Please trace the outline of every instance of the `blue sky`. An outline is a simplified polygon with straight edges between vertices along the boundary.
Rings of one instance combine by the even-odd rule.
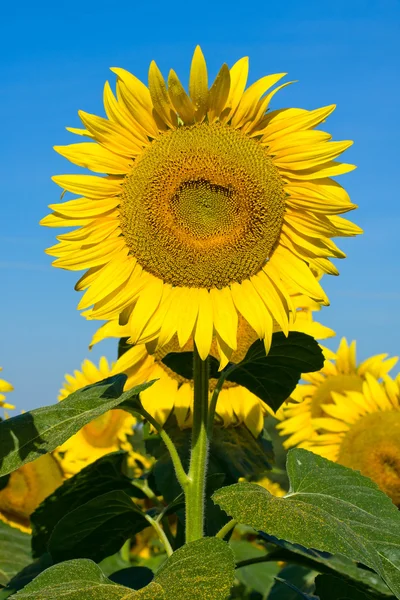
[[[354,139],[356,144],[345,154],[346,161],[357,163],[358,169],[340,179],[360,209],[348,215],[365,230],[365,235],[341,243],[349,258],[339,261],[340,277],[325,277],[324,284],[332,304],[320,313],[321,321],[336,330],[338,335],[357,340],[359,359],[378,353],[400,354],[400,324],[398,308],[400,301],[399,253],[400,210],[397,184],[399,123],[398,119],[400,7],[398,0],[364,0],[253,2],[236,3],[142,2],[63,1],[30,3],[24,0],[3,7],[0,37],[0,54],[2,58],[0,107],[2,119],[0,153],[2,168],[0,251],[1,308],[0,315],[0,365],[4,367],[3,376],[14,384],[16,390],[10,397],[19,411],[54,402],[65,373],[74,370],[87,356],[96,362],[102,353],[113,360],[117,349],[108,341],[89,353],[86,347],[97,324],[85,321],[75,309],[80,296],[73,289],[78,274],[53,268],[43,249],[53,244],[56,231],[38,226],[39,220],[48,212],[47,205],[59,201],[59,188],[49,180],[52,175],[75,171],[51,146],[76,142],[73,136],[65,131],[65,126],[79,126],[77,109],[100,114],[103,83],[114,78],[108,67],[122,66],[146,81],[148,65],[154,58],[165,75],[172,66],[186,80],[194,46],[200,42],[213,77],[223,62],[231,64],[243,55],[250,55],[251,80],[268,73],[286,72],[299,82],[276,95],[273,107],[299,106],[310,109],[335,102],[338,107],[326,126],[335,139]],[[336,340],[326,344],[334,349]]]

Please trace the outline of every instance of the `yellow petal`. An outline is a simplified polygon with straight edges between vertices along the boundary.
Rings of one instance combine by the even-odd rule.
[[[267,75],[252,84],[243,94],[239,104],[234,114],[233,115],[231,123],[233,127],[238,128],[245,121],[247,116],[256,112],[258,102],[260,98],[269,88],[287,74],[285,73],[281,73],[279,74]]]
[[[126,283],[130,276],[135,265],[135,261],[128,255],[124,260],[119,255],[117,260],[112,260],[98,272],[96,279],[81,299],[78,305],[78,310],[84,309],[89,307],[105,297],[121,285]]]
[[[179,344],[181,348],[185,346],[194,329],[198,314],[199,296],[196,288],[188,288],[185,293],[186,301],[182,303],[182,308],[178,325],[177,331]]]
[[[71,270],[81,270],[92,267],[105,264],[116,254],[118,254],[126,248],[125,243],[121,238],[111,238],[100,244],[93,245],[87,249],[83,248],[62,258],[57,259],[53,264],[59,267]]]
[[[133,137],[127,129],[122,127],[116,123],[95,115],[90,114],[83,111],[78,111],[79,116],[86,127],[93,135],[94,139],[111,151],[126,157],[136,157],[142,150],[142,144],[137,139]]]
[[[249,61],[248,57],[244,57],[236,62],[230,70],[230,90],[227,102],[226,103],[226,107],[221,116],[221,122],[227,122],[236,110],[241,99],[246,86],[249,66]]]
[[[277,290],[264,272],[262,271],[250,278],[253,285],[259,294],[268,309],[283,331],[287,336],[289,330],[288,311],[285,310],[286,304],[282,299]]]
[[[291,171],[289,166],[286,168],[281,167],[281,177],[291,179],[295,178],[299,180],[308,180],[325,179],[328,177],[332,177],[350,172],[356,168],[356,166],[351,164],[342,163],[335,161],[331,161],[321,166],[317,166],[309,168],[305,168],[302,170],[295,170]]]
[[[79,198],[62,203],[48,205],[52,210],[67,217],[83,218],[94,217],[98,217],[106,213],[109,213],[118,206],[120,201],[118,197],[111,198],[107,198],[95,200],[84,198]]]
[[[208,119],[210,123],[214,122],[220,116],[224,109],[228,99],[230,90],[230,72],[227,65],[223,64],[209,92],[209,98]]]
[[[118,99],[121,100],[133,118],[147,135],[153,138],[157,138],[159,134],[157,126],[152,115],[153,106],[149,90],[141,81],[132,74],[125,70],[120,68],[111,68],[111,71],[115,73],[118,77],[117,84],[117,91]]]
[[[107,178],[87,175],[70,174],[72,175],[65,175],[53,176],[52,180],[63,189],[75,194],[81,194],[89,198],[98,199],[103,199],[111,196],[115,196],[121,193],[121,187],[122,180],[111,180]]]
[[[317,144],[313,144],[312,146],[306,145],[302,147],[291,148],[277,152],[274,158],[274,164],[284,169],[296,170],[311,169],[330,161],[338,156],[352,145],[353,141],[345,141],[341,142],[328,142]]]
[[[158,114],[170,128],[176,128],[178,123],[176,113],[171,105],[165,82],[161,73],[154,60],[150,63],[149,76],[149,89],[154,108]]]
[[[108,81],[105,84],[103,94],[103,101],[108,120],[113,121],[119,125],[124,129],[128,129],[131,135],[138,141],[139,145],[148,145],[149,142],[148,137],[138,125],[124,105],[116,99]]]
[[[202,288],[197,290],[198,298],[198,312],[197,321],[195,327],[195,331],[194,338],[200,357],[203,361],[206,359],[210,352],[213,334],[213,311],[211,299],[208,290]]]
[[[194,123],[195,109],[192,103],[175,72],[172,69],[169,74],[168,83],[168,93],[174,108],[185,125]]]
[[[326,119],[333,111],[337,106],[332,105],[311,111],[305,111],[297,109],[291,109],[270,115],[270,119],[268,124],[265,129],[265,133],[262,139],[263,142],[271,141],[277,137],[281,137],[286,134],[296,131],[313,128]]]
[[[237,339],[238,317],[237,312],[232,299],[231,292],[226,287],[220,290],[216,288],[212,288],[210,291],[211,302],[212,300],[214,326],[219,335],[233,351],[237,349]]]
[[[72,162],[72,163],[99,173],[116,174],[126,174],[132,165],[132,160],[118,155],[95,143],[88,142],[84,143],[73,144],[66,146],[54,146],[54,150]]]
[[[93,219],[87,218],[81,218],[78,216],[73,217],[69,217],[65,216],[60,213],[55,212],[50,214],[45,217],[39,222],[41,226],[54,227],[71,227],[82,226],[91,223]]]
[[[131,340],[136,343],[145,326],[156,310],[160,303],[163,291],[163,281],[156,277],[152,277],[145,287],[141,292],[129,319],[130,331]]]
[[[208,81],[207,68],[203,53],[202,52],[200,46],[196,46],[193,57],[191,66],[189,84],[189,94],[195,108],[195,117],[198,122],[204,118],[208,108]]]

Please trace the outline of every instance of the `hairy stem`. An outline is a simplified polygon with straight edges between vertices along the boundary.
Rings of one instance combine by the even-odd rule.
[[[167,556],[171,556],[173,552],[173,550],[169,541],[163,529],[159,523],[148,515],[145,515],[146,520],[150,523],[155,530],[159,538],[165,549],[166,550]]]
[[[195,345],[194,350],[193,376],[194,380],[194,398],[191,455],[189,473],[189,480],[185,489],[186,509],[186,542],[194,541],[203,537],[204,533],[204,512],[206,477],[208,448],[208,436],[207,432],[208,422],[208,392],[209,369],[208,358],[203,362]]]

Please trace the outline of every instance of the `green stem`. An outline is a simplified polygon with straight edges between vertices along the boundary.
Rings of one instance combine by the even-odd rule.
[[[236,526],[237,522],[234,518],[228,522],[216,533],[215,537],[223,539],[231,530],[232,529]]]
[[[189,482],[189,478],[184,469],[178,452],[174,443],[169,435],[155,419],[141,406],[140,411],[136,409],[136,411],[144,417],[156,430],[166,446],[170,454],[177,478],[183,490],[185,489]]]
[[[204,361],[200,358],[198,351],[195,345],[193,354],[194,358],[193,369],[194,389],[193,424],[192,432],[191,455],[189,473],[189,480],[185,489],[186,511],[186,542],[194,541],[203,537],[204,533],[204,506],[206,479],[208,446],[208,436],[207,432],[208,420],[209,369],[208,358]]]
[[[146,520],[150,523],[157,533],[157,534],[165,549],[168,557],[172,555],[173,551],[173,550],[169,541],[163,529],[159,523],[148,515],[145,515]]]
[[[214,390],[210,403],[207,429],[209,440],[211,440],[213,428],[216,409],[218,399],[219,395],[228,375],[235,367],[235,365],[225,371],[220,377]]]

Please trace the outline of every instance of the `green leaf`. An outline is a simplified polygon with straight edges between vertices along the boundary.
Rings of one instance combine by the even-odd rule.
[[[305,600],[320,600],[313,595],[311,595],[300,589],[291,582],[281,578],[277,577],[276,576],[276,581],[280,584],[287,587],[292,591],[294,592],[295,597],[300,599],[301,598]],[[281,595],[278,597],[281,598]]]
[[[215,538],[204,538],[185,545],[172,554],[161,566],[154,581],[160,584],[164,590],[166,600],[209,600],[226,600],[234,581],[234,573],[235,565],[233,553],[228,544],[222,540]]]
[[[77,558],[89,558],[98,562],[118,551],[127,539],[149,526],[149,524],[140,508],[136,506],[128,495],[122,491],[109,492],[91,500],[69,513],[57,523],[50,538],[48,548],[51,555],[56,562]]]
[[[103,381],[74,392],[61,402],[34,410],[0,422],[0,475],[4,475],[37,458],[43,454],[50,452],[63,443],[90,421],[138,394],[149,386],[152,382],[140,385],[127,392],[123,393],[123,389],[126,379],[126,375],[117,375]]]
[[[12,594],[20,590],[21,590],[43,571],[53,565],[52,559],[49,553],[44,554],[38,559],[28,565],[16,574],[8,583],[5,589],[0,592],[0,600],[7,598]]]
[[[22,569],[29,564],[32,560],[30,545],[31,539],[29,534],[21,532],[20,530],[10,526],[0,520],[0,585],[4,586]]]
[[[113,583],[105,577],[100,568],[93,562],[89,560],[72,560],[54,566],[41,573],[36,579],[15,595],[9,598],[17,600],[164,600],[164,595],[161,587],[153,583],[139,592],[134,592],[128,588]]]
[[[321,370],[324,360],[321,348],[311,336],[298,332],[290,332],[287,338],[281,331],[273,334],[271,347],[267,356],[263,342],[258,340],[250,347],[244,359],[238,364],[230,364],[221,372],[226,376],[226,380],[234,382],[248,389],[276,411],[289,396],[299,381],[301,374]],[[187,379],[193,379],[193,352],[188,352],[167,354],[162,360],[170,369]],[[219,363],[214,357],[210,357],[210,377],[218,379],[222,374],[218,371]]]
[[[50,536],[56,524],[68,513],[96,497],[108,492],[120,490],[139,498],[146,497],[139,489],[132,486],[131,480],[123,474],[123,470],[126,457],[126,452],[117,452],[102,457],[82,470],[73,477],[65,481],[52,495],[45,499],[30,517],[32,528],[32,546],[33,556],[37,557],[46,552]]]
[[[319,575],[316,579],[315,583],[316,583],[315,593],[319,596],[320,600],[377,600],[389,597],[360,589],[355,585],[332,575]]]
[[[234,382],[246,388],[257,396],[276,412],[282,404],[290,395],[296,386],[302,373],[318,371],[323,367],[324,359],[321,348],[311,336],[298,332],[290,332],[287,338],[282,332],[274,333],[270,352],[266,355],[263,341],[258,340],[251,346],[243,360],[230,371],[227,380]]]
[[[266,597],[274,584],[275,578],[281,568],[275,561],[270,563],[258,563],[236,569],[236,578],[245,586],[248,591],[255,591]],[[265,555],[265,551],[244,540],[231,541],[230,545],[234,553],[236,562],[253,558],[258,558]]]
[[[273,496],[260,486],[248,483],[242,483],[220,489],[213,496],[215,502],[232,517],[241,522],[280,538],[310,548],[340,554],[368,566],[381,576],[395,595],[400,599],[400,513],[388,497],[379,490],[376,484],[359,473],[302,449],[295,449],[288,452],[287,470],[291,485],[289,493],[283,499]]]
[[[359,564],[340,555],[334,555],[324,552],[304,548],[303,546],[292,544],[283,540],[279,540],[260,531],[259,536],[269,544],[273,544],[282,549],[273,551],[274,560],[283,561],[289,563],[303,564],[314,571],[336,575],[353,581],[367,590],[378,593],[381,597],[393,597],[390,591],[384,582],[372,571],[359,565]]]
[[[268,597],[268,600],[301,600],[301,594],[305,594],[307,599],[307,594],[310,596],[314,589],[314,582],[315,574],[308,569],[297,565],[289,565],[282,568]],[[291,584],[291,587],[286,584]]]

